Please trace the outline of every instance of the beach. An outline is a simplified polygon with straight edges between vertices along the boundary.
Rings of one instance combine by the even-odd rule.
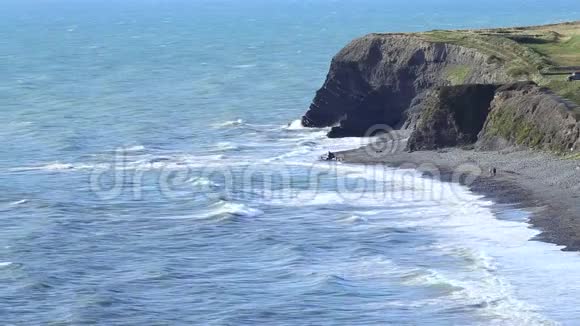
[[[512,148],[500,151],[480,151],[472,149],[451,148],[431,151],[409,152],[405,150],[406,132],[400,132],[395,136],[390,136],[374,144],[336,154],[346,163],[375,164],[385,164],[392,167],[416,168],[428,175],[435,175],[443,181],[466,183],[465,180],[453,180],[454,173],[463,166],[477,167],[473,178],[465,184],[474,192],[483,194],[498,203],[511,203],[533,212],[530,220],[531,226],[543,232],[536,239],[564,246],[564,250],[580,251],[580,202],[577,197],[580,189],[580,165],[578,161],[549,153],[534,151],[523,148]],[[493,177],[488,169],[496,167],[498,173]]]

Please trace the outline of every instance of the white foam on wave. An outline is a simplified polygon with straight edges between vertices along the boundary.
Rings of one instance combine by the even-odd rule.
[[[364,223],[368,222],[368,218],[363,216],[353,215],[350,216],[341,220],[342,222],[351,223]]]
[[[447,275],[435,270],[419,270],[404,278],[404,284],[411,286],[427,286],[446,290],[450,295],[426,301],[421,303],[431,305],[444,306],[450,309],[461,309],[468,306],[491,319],[485,324],[492,325],[559,325],[557,323],[539,313],[537,307],[524,301],[518,300],[512,287],[508,282],[500,277],[482,275],[480,279],[472,281],[462,279],[460,274]]]
[[[106,163],[96,163],[92,164],[86,163],[65,163],[57,162],[43,165],[22,167],[10,168],[9,171],[16,172],[63,172],[87,170],[103,170],[112,169],[113,165]]]
[[[265,213],[261,210],[256,208],[253,208],[241,203],[229,202],[225,201],[221,201],[211,206],[206,212],[205,212],[199,217],[204,218],[212,218],[227,219],[233,217],[256,217]]]
[[[283,127],[283,129],[288,130],[308,130],[308,128],[303,126],[302,123],[301,119],[299,119],[291,122],[287,125]]]
[[[285,153],[274,157],[263,159],[262,162],[267,163],[278,161],[287,162],[287,163],[291,163],[296,160],[297,157],[302,157],[303,160],[308,158],[310,156],[306,154],[313,152],[313,148],[303,147],[301,146],[294,149],[290,150],[289,150]],[[294,160],[290,161],[287,159],[291,159],[289,158],[294,158]]]
[[[29,202],[29,200],[27,199],[23,199],[21,200],[20,200],[10,203],[11,206],[17,206],[25,204]]]
[[[16,172],[31,172],[40,171],[51,172],[96,171],[128,171],[173,170],[185,170],[211,168],[220,168],[247,165],[253,163],[250,161],[243,161],[239,160],[225,161],[225,156],[221,154],[202,155],[182,154],[184,155],[164,156],[155,157],[149,156],[140,156],[136,157],[132,160],[119,160],[112,156],[103,158],[105,162],[69,163],[55,162],[41,165],[10,168],[7,171]]]
[[[235,119],[237,120],[232,120],[221,123],[214,124],[213,127],[216,128],[232,127],[239,126],[243,124],[244,124],[244,120],[240,119]]]
[[[411,286],[430,286],[447,288],[448,292],[454,292],[463,290],[467,285],[460,281],[449,278],[443,275],[439,272],[434,270],[428,269],[416,269],[402,274],[403,284]]]
[[[139,160],[125,163],[121,165],[105,165],[105,168],[111,170],[135,170],[142,171],[165,170],[185,171],[196,170],[211,170],[220,171],[235,167],[246,166],[252,164],[253,160],[242,160],[236,159],[228,160],[226,155],[221,154],[207,155],[192,155],[188,154],[171,157],[165,160],[159,161],[148,159]]]
[[[44,166],[36,167],[31,167],[31,169],[46,170],[68,170],[73,169],[75,168],[73,164],[63,163],[52,163],[54,164],[49,164]]]
[[[215,213],[224,214],[228,214],[236,216],[249,217],[255,217],[263,214],[264,213],[261,209],[252,208],[244,204],[234,203],[228,203],[221,204],[220,208],[215,211]]]
[[[359,147],[366,144],[374,138],[354,138],[330,139],[326,137],[327,130],[304,128],[296,128],[294,132],[282,135],[276,143],[271,145],[285,150],[280,154],[263,160],[266,162],[283,161],[288,164],[298,163],[314,165],[319,163],[320,156],[330,151],[335,152]],[[291,124],[299,124],[298,120]]]
[[[285,135],[279,139],[274,143],[269,144],[269,145],[286,149],[290,148],[295,149],[299,149],[305,147],[307,147],[313,150],[321,151],[321,153],[317,153],[311,156],[311,162],[316,160],[318,155],[322,154],[324,150],[324,142],[326,138],[326,131],[310,131],[308,132],[302,132],[290,133]],[[300,155],[296,155],[295,159],[301,159]]]
[[[490,316],[494,323],[521,325],[552,325],[557,324],[549,318],[555,315],[553,309],[560,309],[574,304],[569,302],[564,305],[555,305],[544,297],[554,298],[553,289],[561,290],[562,296],[571,299],[565,292],[574,277],[574,270],[580,267],[579,258],[569,260],[565,271],[554,267],[562,264],[548,264],[547,261],[573,258],[550,250],[551,245],[530,241],[538,232],[528,228],[528,225],[520,221],[497,219],[492,211],[493,203],[469,191],[464,187],[455,185],[454,193],[443,196],[429,208],[429,214],[422,210],[423,219],[427,222],[422,224],[420,215],[405,214],[409,221],[402,220],[396,221],[394,225],[420,227],[434,234],[439,243],[428,249],[438,255],[457,257],[463,259],[466,269],[459,273],[455,270],[424,270],[410,280],[413,284],[427,286],[448,286],[456,289],[447,299],[457,306],[475,306],[482,314]],[[542,291],[536,284],[550,285],[550,293],[546,292],[546,296],[539,295]],[[564,283],[557,279],[546,278],[546,275],[562,275],[569,280]],[[530,264],[535,261],[542,261],[543,271]],[[437,181],[435,189],[445,184]],[[413,213],[412,207],[406,209]],[[545,260],[544,256],[552,256]]]
[[[257,66],[256,64],[242,64],[238,65],[234,65],[233,68],[242,69],[246,69],[253,68]]]
[[[271,165],[278,164],[292,171],[294,169],[299,172],[304,168],[304,173],[310,173],[311,188],[305,189],[283,188],[269,192],[270,197],[265,203],[287,207],[300,206],[344,205],[352,207],[381,207],[392,211],[406,209],[410,207],[416,207],[418,201],[424,201],[422,209],[427,209],[433,205],[437,205],[437,198],[432,195],[432,191],[441,192],[440,196],[444,197],[446,192],[451,192],[446,186],[438,189],[432,185],[432,181],[421,178],[419,173],[412,171],[404,171],[380,167],[376,170],[368,166],[358,165],[338,165],[334,162],[289,162],[279,161],[268,163]],[[331,189],[321,189],[318,185],[320,176],[334,185]],[[264,165],[264,170],[276,170],[276,166]],[[423,221],[425,214],[418,214],[417,219]],[[424,221],[425,225],[430,221]]]
[[[245,204],[225,201],[220,201],[211,205],[207,209],[188,215],[166,216],[157,217],[157,219],[168,220],[185,220],[212,221],[227,221],[236,218],[248,218],[257,217],[264,214],[262,210],[255,208],[253,208]]]
[[[145,146],[139,145],[136,145],[132,146],[123,148],[121,149],[125,152],[140,152],[145,150],[146,149]]]
[[[0,262],[0,268],[3,268],[11,266],[15,263],[11,262]]]
[[[263,203],[292,207],[345,205],[379,210],[378,214],[367,217],[358,213],[339,221],[350,223],[369,221],[372,225],[381,224],[392,227],[419,228],[432,232],[443,242],[448,243],[454,251],[446,254],[453,255],[467,247],[470,257],[466,262],[469,272],[452,272],[437,270],[414,270],[406,281],[410,285],[448,288],[450,295],[443,297],[457,307],[470,305],[500,324],[550,325],[554,323],[544,311],[553,312],[557,306],[544,299],[553,295],[538,297],[537,285],[546,283],[546,275],[565,275],[566,282],[549,280],[567,301],[574,297],[565,293],[566,284],[575,284],[573,268],[559,261],[572,258],[574,262],[570,265],[580,269],[580,259],[556,252],[558,248],[551,249],[551,245],[528,241],[539,232],[528,228],[527,224],[517,221],[498,220],[491,210],[493,203],[459,185],[422,177],[420,172],[412,170],[379,169],[357,165],[322,162],[312,163],[314,156],[329,151],[355,148],[364,145],[373,139],[351,139],[331,140],[320,138],[299,145],[274,159],[291,165],[335,170],[336,178],[359,178],[377,181],[389,187],[384,190],[392,195],[382,200],[373,192],[364,193],[360,189],[336,191],[301,190],[294,197],[274,199]],[[549,268],[542,265],[543,272],[530,271],[530,263],[545,255],[550,257],[547,261],[555,262]],[[575,307],[574,302],[565,302],[565,307]],[[391,214],[381,214],[379,207],[387,211]],[[522,294],[522,289],[537,293]],[[535,282],[527,282],[531,274]],[[537,247],[538,252],[530,250]],[[405,218],[396,218],[398,214]],[[513,274],[513,268],[519,271]],[[558,297],[558,301],[566,301]],[[571,310],[569,315],[575,316]]]
[[[419,284],[448,287],[453,290],[452,298],[459,304],[472,304],[502,323],[521,325],[552,325],[551,316],[575,316],[574,296],[569,295],[570,291],[580,293],[580,284],[571,289],[570,284],[577,284],[575,270],[580,269],[580,257],[558,251],[559,247],[540,242],[529,241],[540,232],[529,228],[524,219],[514,220],[499,220],[492,211],[494,203],[456,183],[448,183],[424,177],[417,171],[377,169],[345,164],[336,166],[338,178],[351,177],[379,180],[388,186],[387,191],[395,194],[382,201],[371,192],[356,198],[356,192],[342,191],[341,195],[317,194],[315,200],[290,204],[302,205],[310,203],[334,205],[338,203],[371,207],[383,205],[390,214],[383,219],[388,226],[422,228],[436,234],[438,239],[455,252],[468,251],[469,258],[466,264],[473,272],[447,274],[442,271],[431,271],[412,279]],[[537,284],[549,284],[550,292],[539,296]],[[381,213],[368,219],[375,224],[381,221]],[[570,307],[566,314],[561,313],[562,307]],[[559,275],[558,278],[547,278],[546,275]],[[403,218],[392,218],[398,212]]]
[[[495,267],[492,260],[482,255],[481,261],[476,260],[477,264],[481,263],[481,268],[468,272],[459,273],[453,272],[444,272],[430,269],[418,270],[404,278],[404,284],[411,286],[426,286],[447,289],[450,294],[432,301],[431,303],[446,306],[450,309],[455,307],[460,309],[465,306],[470,307],[491,318],[490,324],[508,325],[556,325],[557,323],[544,316],[538,311],[538,307],[525,301],[518,299],[515,290],[508,280],[495,273]]]
[[[223,161],[224,155],[213,155],[211,156],[193,156],[186,160],[175,159],[175,158],[165,160],[145,159],[141,159],[133,161],[104,163],[53,163],[44,165],[23,167],[11,168],[8,171],[15,172],[58,172],[93,171],[134,171],[171,170],[180,170],[201,169],[211,167],[219,168],[226,166],[236,166],[249,164],[249,162],[234,162],[228,163]]]
[[[217,150],[224,151],[237,150],[241,147],[231,142],[218,142],[215,146]]]
[[[41,170],[50,171],[54,171],[69,170],[74,169],[74,165],[73,164],[61,163],[57,162],[39,166],[22,167],[14,168],[10,169],[10,171],[18,172],[35,171],[43,171]]]

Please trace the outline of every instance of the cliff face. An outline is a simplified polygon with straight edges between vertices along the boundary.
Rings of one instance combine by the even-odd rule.
[[[499,89],[491,105],[489,116],[479,136],[477,148],[484,150],[496,150],[511,145],[520,145],[533,148],[558,152],[580,151],[580,109],[574,104],[561,98],[550,91],[531,83],[517,83],[503,86]]]
[[[510,79],[497,61],[490,60],[490,57],[476,50],[452,44],[427,42],[413,35],[381,34],[371,34],[353,41],[343,49],[334,57],[326,80],[323,86],[317,93],[308,111],[302,119],[303,125],[309,127],[325,127],[339,125],[331,130],[329,137],[363,136],[372,125],[383,124],[396,127],[403,126],[408,116],[407,112],[413,100],[427,90],[437,86],[468,83],[478,83],[485,84],[506,82]]]
[[[412,107],[407,124],[415,126],[407,144],[407,150],[430,150],[447,147],[473,145],[480,150],[499,150],[512,146],[522,146],[561,153],[580,150],[580,108],[532,82],[520,82],[503,85],[468,85],[440,87],[429,92],[415,101],[419,103]]]
[[[476,142],[489,113],[490,105],[495,96],[496,85],[463,85],[459,86],[441,87],[430,92],[419,104],[418,121],[414,130],[407,144],[407,148],[412,151],[419,150],[429,150],[446,147],[472,145]]]

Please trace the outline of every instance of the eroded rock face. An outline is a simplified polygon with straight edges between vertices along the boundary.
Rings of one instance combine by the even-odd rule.
[[[495,92],[498,86],[491,84],[465,85],[440,87],[428,93],[418,106],[419,117],[414,130],[407,144],[408,150],[430,150],[448,147],[472,145],[476,142],[488,115],[491,103],[494,98]]]
[[[494,83],[507,82],[509,78],[498,63],[489,63],[488,57],[476,50],[443,43],[431,43],[409,34],[370,34],[351,42],[334,57],[326,80],[323,86],[317,93],[308,111],[302,118],[303,125],[309,127],[322,127],[335,126],[330,133],[330,137],[364,136],[369,128],[377,124],[383,124],[395,127],[402,127],[407,117],[406,112],[417,95],[433,87],[449,85],[455,81],[461,83]]]
[[[539,87],[531,81],[506,85],[498,89],[491,105],[490,113],[479,136],[477,148],[483,150],[496,150],[513,145],[518,145],[545,150],[560,152],[580,151],[580,124],[578,120],[580,116],[580,108],[571,102],[563,99],[547,89]]]

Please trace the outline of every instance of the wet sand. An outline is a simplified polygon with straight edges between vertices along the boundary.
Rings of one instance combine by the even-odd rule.
[[[380,141],[362,148],[336,153],[340,159],[348,163],[371,164],[385,164],[392,167],[403,168],[415,167],[426,175],[434,175],[444,181],[463,183],[473,191],[484,195],[498,203],[510,203],[533,212],[529,223],[542,232],[536,239],[564,246],[564,250],[580,251],[580,161],[568,159],[551,154],[524,149],[512,148],[497,152],[490,152],[453,148],[435,151],[422,151],[409,153],[404,151],[405,145],[404,135],[400,135],[388,140]],[[468,177],[460,173],[468,166],[471,172]],[[490,175],[489,168],[497,168],[497,176]]]

